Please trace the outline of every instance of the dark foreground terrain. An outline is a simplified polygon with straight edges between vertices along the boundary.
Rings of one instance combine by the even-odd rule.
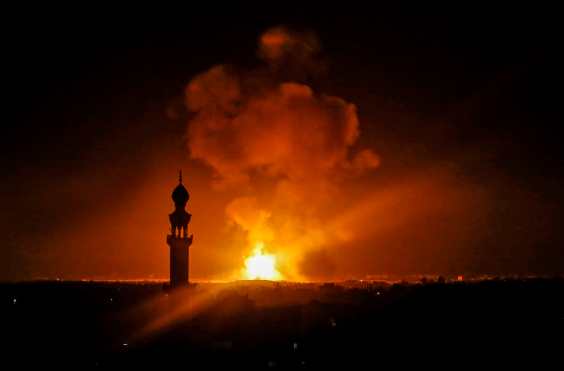
[[[257,282],[243,282],[227,284],[202,284],[176,292],[165,292],[161,283],[38,282],[0,285],[2,354],[0,367],[6,370],[30,364],[41,366],[67,366],[75,369],[143,367],[189,369],[363,369],[435,366],[449,368],[506,368],[513,364],[534,369],[560,369],[564,361],[564,279],[548,279],[506,280],[498,279],[469,282],[432,282],[395,284],[358,282],[343,284],[304,284]]]

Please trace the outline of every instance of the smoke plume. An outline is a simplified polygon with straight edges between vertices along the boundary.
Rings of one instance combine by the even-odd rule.
[[[360,126],[355,105],[341,98],[324,94],[303,83],[301,73],[291,77],[294,70],[315,70],[316,56],[319,52],[319,43],[313,34],[296,32],[281,28],[274,28],[265,32],[259,39],[258,54],[268,67],[250,71],[243,71],[227,65],[215,66],[192,79],[186,89],[187,108],[194,113],[188,127],[188,145],[191,157],[207,163],[215,172],[215,187],[220,190],[231,189],[240,194],[225,207],[229,223],[246,230],[250,246],[260,241],[280,257],[283,274],[287,277],[298,277],[302,274],[295,269],[296,264],[307,252],[322,248],[329,239],[338,238],[338,232],[325,227],[332,215],[331,202],[342,184],[379,165],[379,157],[370,149],[361,149],[355,146],[360,134]]]

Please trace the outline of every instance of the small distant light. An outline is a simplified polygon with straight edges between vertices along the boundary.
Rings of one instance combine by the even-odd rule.
[[[298,348],[298,344],[299,343],[295,342],[293,344],[293,349],[295,352]]]
[[[331,327],[336,327],[336,323],[335,319],[331,318],[330,321]]]
[[[111,302],[113,302],[113,298],[110,297],[109,300]]]
[[[376,295],[378,295],[378,296],[382,294],[378,291],[377,291]]]
[[[15,298],[13,298],[13,304],[16,304],[17,303],[17,299]]]
[[[125,347],[129,346],[128,345],[128,343],[123,343],[122,345]]]
[[[463,281],[464,279],[463,275],[458,275],[457,277],[457,281]]]

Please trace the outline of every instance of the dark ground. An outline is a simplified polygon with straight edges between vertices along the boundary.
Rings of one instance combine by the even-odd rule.
[[[248,369],[385,368],[407,366],[506,368],[513,364],[536,369],[561,365],[564,341],[564,278],[548,279],[507,280],[499,279],[468,282],[397,284],[354,282],[346,284],[302,284],[258,282],[243,282],[228,284],[203,284],[175,293],[163,291],[162,283],[37,282],[0,285],[3,347],[1,361],[3,365],[19,366],[27,364],[69,366],[77,369],[125,366],[153,367],[159,369],[175,365],[179,367]]]

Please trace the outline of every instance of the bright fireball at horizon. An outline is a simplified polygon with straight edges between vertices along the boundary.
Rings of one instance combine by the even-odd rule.
[[[276,270],[276,257],[271,254],[263,254],[264,242],[257,242],[253,251],[253,255],[249,256],[245,261],[245,269],[244,274],[247,279],[280,280],[282,275]]]

